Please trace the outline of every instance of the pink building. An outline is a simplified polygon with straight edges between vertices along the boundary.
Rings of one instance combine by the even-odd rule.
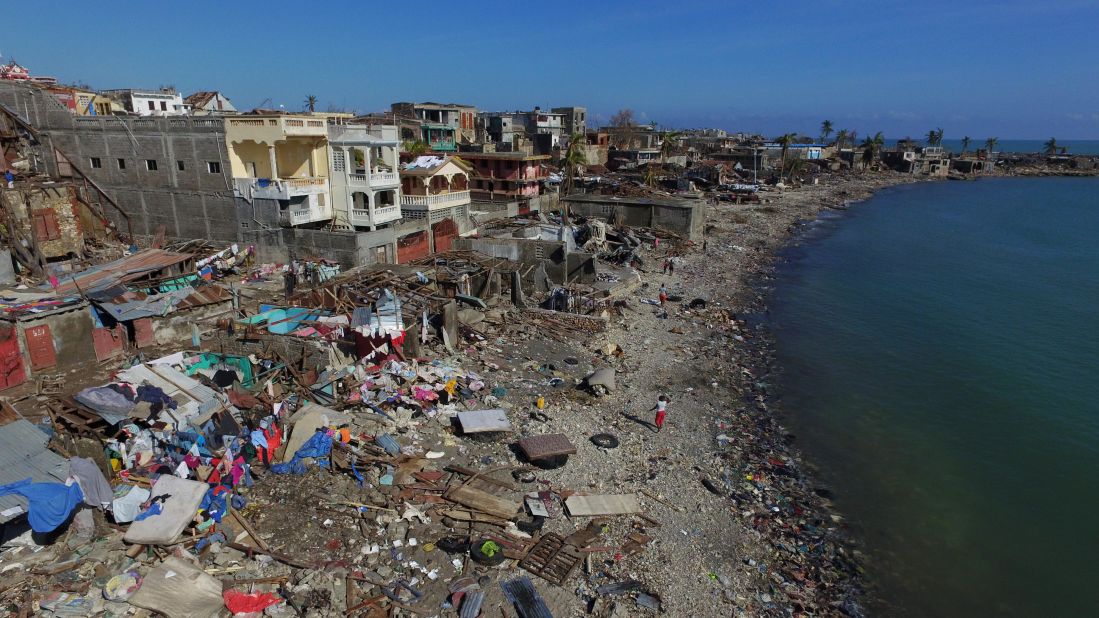
[[[463,152],[457,156],[470,164],[473,170],[470,185],[471,194],[475,199],[508,201],[523,198],[538,197],[542,192],[542,185],[549,175],[546,165],[550,159],[550,155],[533,155],[520,152],[497,152],[493,153]]]

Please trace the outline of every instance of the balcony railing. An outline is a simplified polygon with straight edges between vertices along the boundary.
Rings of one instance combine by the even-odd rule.
[[[312,222],[315,218],[314,212],[310,209],[299,209],[290,211],[290,219],[292,225],[298,225]]]
[[[352,225],[365,226],[377,225],[401,218],[401,211],[399,206],[393,205],[393,206],[375,207],[375,217],[371,219],[369,209],[360,209],[356,208],[351,210],[351,221]]]
[[[255,198],[266,199],[287,200],[297,196],[329,193],[328,182],[327,178],[311,177],[305,178],[269,179],[245,178],[233,178],[238,190],[241,194]]]
[[[322,188],[326,186],[327,182],[326,178],[312,177],[307,178],[298,178],[282,179],[291,189],[306,190],[317,188]]]
[[[447,207],[468,203],[470,200],[470,191],[457,191],[441,194],[424,196],[412,195],[401,195],[401,202],[402,206],[425,207],[429,209]]]
[[[383,186],[396,185],[399,181],[398,174],[393,172],[375,172],[370,174],[349,174],[351,182],[355,184],[361,184],[373,186]]]

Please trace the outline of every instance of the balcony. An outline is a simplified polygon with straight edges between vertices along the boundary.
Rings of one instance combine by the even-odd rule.
[[[467,189],[466,191],[458,191],[433,195],[401,195],[401,206],[407,208],[415,210],[433,210],[453,207],[470,203],[470,193]]]
[[[318,177],[307,177],[303,178],[266,179],[250,178],[234,178],[238,191],[246,195],[250,193],[253,199],[289,200],[293,197],[325,194],[329,192],[328,178]]]
[[[400,206],[394,205],[392,206],[375,207],[375,217],[371,219],[369,209],[352,209],[350,218],[352,225],[366,227],[375,226],[392,221],[397,220],[401,218],[401,210]]]
[[[399,182],[399,177],[397,173],[393,172],[375,172],[368,174],[349,174],[351,187],[356,187],[385,188],[398,186]]]
[[[278,115],[280,116],[234,117],[225,119],[227,132],[231,142],[249,139],[263,143],[273,143],[288,136],[321,137],[327,137],[327,124],[324,119],[311,117]]]

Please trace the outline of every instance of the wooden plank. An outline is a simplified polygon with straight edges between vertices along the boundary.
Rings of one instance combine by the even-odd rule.
[[[521,506],[519,502],[499,497],[474,488],[462,486],[448,490],[445,495],[447,499],[467,507],[504,519],[514,519]]]
[[[630,514],[642,512],[636,494],[621,494],[619,495],[597,495],[587,496],[573,495],[566,499],[565,504],[571,516],[588,516]]]

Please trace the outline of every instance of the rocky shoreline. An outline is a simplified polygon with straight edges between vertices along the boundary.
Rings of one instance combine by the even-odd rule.
[[[758,287],[772,272],[777,255],[800,226],[828,208],[843,209],[885,187],[919,181],[908,174],[881,173],[830,177],[820,184],[764,193],[760,204],[711,207],[707,221],[707,249],[686,254],[672,275],[659,272],[665,249],[651,250],[640,275],[640,297],[655,297],[658,286],[667,284],[673,300],[664,319],[659,310],[641,303],[611,323],[606,337],[623,349],[618,391],[602,401],[594,425],[574,420],[569,433],[614,430],[623,444],[605,460],[578,464],[563,472],[570,482],[598,488],[639,485],[668,503],[653,505],[662,525],[652,533],[656,542],[623,577],[642,579],[652,590],[661,590],[667,615],[723,616],[862,615],[858,552],[828,500],[829,492],[816,486],[771,400],[767,382],[774,367],[764,331],[749,326],[744,316],[764,310],[765,299]],[[660,393],[669,396],[669,426],[659,433],[651,432],[649,410]],[[705,308],[689,308],[696,297],[706,300]]]

